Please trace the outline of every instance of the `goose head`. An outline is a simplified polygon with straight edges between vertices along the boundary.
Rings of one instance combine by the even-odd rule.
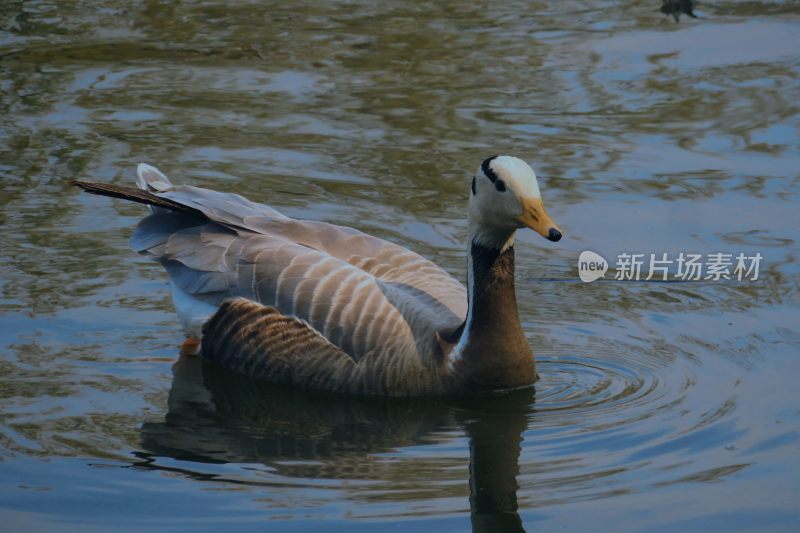
[[[469,204],[469,230],[471,241],[485,247],[504,250],[512,244],[516,229],[528,227],[554,243],[562,238],[562,233],[544,209],[535,172],[527,163],[518,158],[505,155],[491,156],[482,162],[472,180]]]

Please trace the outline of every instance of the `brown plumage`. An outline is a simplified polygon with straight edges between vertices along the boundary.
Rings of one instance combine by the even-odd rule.
[[[76,181],[72,183],[89,192],[149,204],[152,214],[140,222],[131,238],[131,247],[160,261],[170,275],[176,308],[188,335],[202,336],[201,355],[208,360],[250,376],[291,385],[344,392],[401,396],[456,393],[514,388],[531,384],[536,378],[533,355],[519,324],[514,287],[513,233],[517,225],[532,225],[531,213],[539,224],[551,224],[538,197],[527,199],[524,191],[538,189],[533,172],[521,161],[505,156],[483,163],[492,176],[481,175],[487,183],[503,178],[511,190],[491,187],[497,194],[520,194],[523,206],[510,208],[520,220],[499,228],[485,224],[471,231],[469,256],[471,297],[457,280],[428,260],[400,246],[353,229],[320,222],[290,219],[271,208],[234,195],[188,186],[173,186],[164,175],[149,165],[139,165],[139,188]],[[479,201],[510,203],[510,195],[487,199],[483,191]],[[552,240],[553,227],[535,229]],[[510,209],[500,204],[489,209]]]
[[[392,358],[393,352],[377,349],[365,354],[358,362],[302,320],[282,314],[278,309],[241,298],[223,302],[218,312],[203,327],[202,355],[205,359],[246,375],[278,383],[332,391],[362,394],[384,393],[415,396],[441,393],[452,389],[452,381],[443,364],[426,367],[421,361],[411,358],[401,365],[402,358]]]
[[[473,260],[474,285],[477,289],[474,294],[472,330],[465,332],[475,340],[466,346],[462,356],[463,362],[458,368],[460,381],[469,389],[502,389],[517,388],[534,382],[537,378],[533,353],[528,343],[519,321],[515,289],[515,259],[513,246],[508,247],[505,251],[473,245],[471,252]]]

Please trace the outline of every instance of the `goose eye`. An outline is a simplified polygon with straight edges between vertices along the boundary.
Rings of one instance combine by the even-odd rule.
[[[476,179],[474,176],[472,182],[471,187],[472,195],[474,196],[476,193]]]
[[[498,178],[495,182],[495,186],[496,190],[500,192],[504,192],[506,191],[506,187],[503,181],[499,179]]]

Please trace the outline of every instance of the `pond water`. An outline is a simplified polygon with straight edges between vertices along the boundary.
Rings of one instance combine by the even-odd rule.
[[[699,5],[697,19],[662,15],[658,2],[441,2],[336,1],[326,2],[53,2],[4,2],[0,8],[0,304],[0,519],[11,530],[264,528],[283,530],[535,531],[540,530],[797,530],[800,520],[800,231],[800,9],[795,2],[720,2]],[[313,394],[252,383],[177,355],[181,333],[162,268],[128,250],[127,239],[143,207],[81,194],[66,182],[76,178],[132,184],[137,162],[153,162],[176,181],[237,192],[293,215],[349,225],[411,247],[463,279],[468,181],[481,159],[498,152],[517,155],[534,164],[549,212],[566,234],[559,244],[521,233],[517,242],[517,284],[522,322],[536,353],[542,378],[535,391],[479,398],[394,401]],[[681,254],[762,254],[758,279],[673,282],[614,280],[620,253]],[[589,284],[578,280],[578,255],[588,249],[612,263],[605,278]]]

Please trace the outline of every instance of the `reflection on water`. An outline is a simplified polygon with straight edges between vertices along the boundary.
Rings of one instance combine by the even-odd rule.
[[[271,475],[284,477],[284,483],[300,483],[304,480],[322,480],[379,481],[392,487],[385,491],[401,501],[409,497],[411,501],[428,491],[427,480],[417,478],[420,460],[401,467],[380,458],[399,448],[434,442],[462,428],[469,442],[469,503],[474,531],[522,531],[516,496],[521,436],[527,426],[533,409],[534,391],[530,389],[508,394],[452,399],[413,399],[409,400],[361,398],[305,391],[261,383],[229,372],[194,358],[182,358],[175,365],[165,421],[145,423],[142,429],[142,445],[144,449],[135,465],[142,468],[162,470],[158,457],[168,457],[197,464],[173,469],[184,475],[213,482],[214,478],[203,473],[201,463],[264,464]],[[372,490],[354,489],[345,498],[381,498],[378,494],[366,495]]]
[[[0,4],[0,517],[13,529],[261,527],[353,531],[397,524],[415,530],[510,529],[597,529],[644,529],[793,530],[800,519],[798,376],[800,293],[800,174],[800,10],[795,2],[700,2],[696,18],[661,13],[657,0],[619,5],[591,0],[484,4],[445,1],[212,2],[62,2],[31,0]],[[289,214],[353,226],[415,249],[463,280],[466,201],[470,174],[482,158],[504,151],[533,162],[550,212],[568,236],[556,245],[522,233],[517,248],[520,314],[543,376],[535,392],[488,399],[394,403],[327,397],[277,389],[259,390],[188,360],[175,363],[180,330],[162,268],[129,252],[126,241],[143,208],[79,194],[65,183],[74,178],[131,183],[137,162],[155,163],[176,181],[238,192]],[[764,257],[758,282],[578,282],[577,257],[590,249],[612,262],[619,253],[761,253]]]

